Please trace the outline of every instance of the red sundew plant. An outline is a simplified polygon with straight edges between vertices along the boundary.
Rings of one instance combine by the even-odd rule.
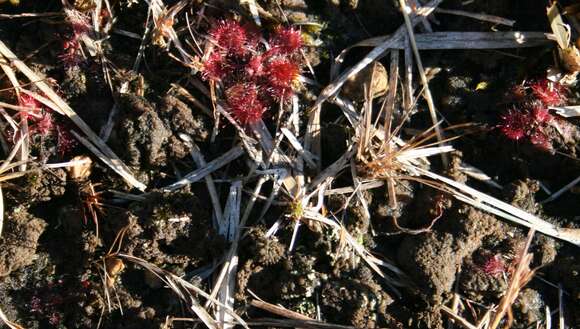
[[[256,39],[249,30],[242,26],[238,22],[232,21],[222,21],[218,23],[219,24],[208,33],[212,39],[219,48],[227,53],[233,53],[238,55],[242,55],[249,51],[250,44],[247,41]]]
[[[50,112],[38,101],[33,97],[27,94],[21,94],[19,97],[19,101],[20,105],[29,108],[29,110],[20,112],[20,116],[21,120],[27,120],[30,124],[29,130],[32,135],[37,134],[45,137],[51,134],[54,129],[54,121]]]
[[[502,258],[501,254],[496,254],[496,255],[489,257],[485,262],[481,268],[481,269],[485,274],[496,277],[503,274],[504,273],[506,273],[506,265]]]
[[[55,128],[54,122],[51,114],[47,112],[45,112],[40,119],[36,121],[34,125],[31,127],[31,131],[45,137],[51,134]]]
[[[531,112],[534,121],[540,123],[548,123],[552,121],[553,117],[549,112],[549,110],[541,105],[542,104],[538,104],[532,108],[532,114]]]
[[[259,98],[259,87],[250,83],[238,83],[227,89],[225,94],[230,108],[229,110],[238,121],[242,124],[248,124],[260,120],[266,109],[264,104]]]
[[[281,54],[292,54],[300,50],[302,46],[302,39],[300,31],[290,28],[279,28],[274,36],[271,41],[272,49]]]
[[[66,308],[73,303],[78,302],[80,298],[85,297],[89,292],[90,285],[86,286],[82,284],[78,284],[74,281],[68,282],[63,279],[47,282],[45,286],[35,287],[26,306],[31,314],[38,318],[46,321],[56,328],[61,328],[63,324],[65,312]]]
[[[213,47],[203,64],[202,75],[205,79],[221,84],[227,109],[238,123],[245,125],[251,124],[261,120],[264,113],[277,102],[285,102],[293,95],[300,71],[300,66],[302,41],[300,31],[290,28],[279,28],[272,32],[267,42],[250,25],[244,25],[232,20],[226,20],[218,23],[208,34]]]
[[[39,102],[33,97],[27,94],[24,94],[24,93],[19,95],[19,99],[18,100],[20,105],[26,107],[30,108],[33,110],[39,109],[41,106],[40,102]]]
[[[502,122],[499,127],[502,133],[508,138],[517,141],[526,137],[527,131],[531,122],[531,117],[521,112],[517,109],[510,109],[503,115],[501,117]]]
[[[18,115],[21,120],[40,120],[42,117],[42,104],[33,97],[27,94],[21,94],[18,99],[19,105],[28,109],[20,111]]]
[[[266,65],[265,71],[268,79],[271,94],[276,100],[287,99],[291,96],[293,90],[291,85],[296,81],[299,74],[299,69],[296,64],[285,58],[276,58]]]
[[[229,66],[223,55],[219,52],[215,50],[204,63],[203,74],[204,78],[215,81],[220,81],[222,77],[225,77],[233,73],[233,67]]]
[[[81,38],[91,30],[91,24],[88,16],[76,10],[68,9],[65,10],[66,16],[66,21],[71,32],[66,33],[61,36],[63,40],[62,43],[62,52],[58,57],[59,59],[65,67],[72,67],[77,66],[84,61],[81,43]]]
[[[71,9],[65,9],[66,19],[67,23],[69,24],[73,31],[74,35],[81,35],[87,33],[91,30],[91,24],[89,16],[77,10]]]
[[[59,124],[60,125],[56,125],[57,147],[57,152],[61,157],[70,152],[75,148],[78,144],[74,137],[64,126]]]
[[[74,34],[64,37],[62,44],[62,53],[58,57],[62,64],[66,67],[72,67],[77,66],[83,62],[82,51],[81,45],[78,38]]]
[[[530,87],[534,96],[546,106],[558,106],[563,104],[567,100],[565,87],[557,83],[550,81],[546,79],[543,79],[530,83]]]
[[[545,78],[513,87],[508,98],[514,101],[514,105],[500,116],[500,123],[497,127],[503,135],[509,139],[516,141],[526,141],[543,151],[553,151],[553,143],[548,132],[548,128],[556,123],[558,119],[549,113],[549,106],[554,106],[563,105],[566,100],[566,88],[560,84],[549,81]]]

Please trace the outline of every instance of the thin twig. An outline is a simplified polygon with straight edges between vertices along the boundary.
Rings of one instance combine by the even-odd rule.
[[[441,187],[444,191],[448,192],[457,199],[478,208],[518,224],[538,231],[549,236],[563,240],[580,247],[580,229],[570,229],[558,227],[516,207],[472,188],[464,184],[415,166],[407,165],[410,170],[414,170],[420,175],[445,183]]]
[[[191,172],[178,181],[170,185],[169,185],[162,189],[169,192],[174,191],[185,186],[201,180],[209,174],[219,169],[244,154],[244,148],[238,145],[228,151],[219,157],[211,161],[205,166],[196,170]]]
[[[281,306],[273,304],[260,300],[253,299],[249,304],[255,307],[267,311],[276,315],[291,319],[299,320],[312,321],[316,321],[316,320],[304,315],[285,308]]]
[[[483,21],[491,22],[491,23],[503,25],[510,26],[510,27],[514,25],[516,21],[497,16],[479,13],[476,13],[458,10],[454,10],[438,8],[434,11],[437,13],[447,14],[472,18]]]
[[[457,314],[451,309],[448,307],[442,304],[441,309],[444,313],[448,315],[459,324],[465,328],[468,329],[477,329],[477,327],[476,326],[472,324],[464,318]]]
[[[0,322],[2,322],[12,329],[23,329],[25,328],[9,320],[0,307]]]
[[[10,14],[0,14],[0,19],[11,19],[30,18],[54,17],[62,16],[65,15],[61,12],[43,12],[41,13],[32,13]]]
[[[510,278],[510,283],[498,306],[498,310],[496,312],[494,317],[491,322],[490,329],[496,329],[506,314],[510,315],[508,322],[507,327],[511,327],[511,314],[510,310],[520,291],[531,279],[536,271],[530,269],[529,266],[533,258],[532,254],[528,253],[529,246],[534,236],[535,230],[530,228],[525,246],[522,249],[517,259],[517,264],[515,268],[511,273]]]
[[[412,22],[409,16],[410,9],[404,0],[399,0],[400,5],[407,29],[410,42],[415,58],[416,63],[424,90],[424,96],[427,102],[432,123],[435,127],[436,135],[438,141],[442,141],[443,137],[442,131],[437,123],[438,122],[436,109],[425,72],[422,62],[415,40]],[[446,155],[442,153],[441,156],[442,164],[446,167],[448,163],[448,159]]]
[[[579,183],[580,183],[580,176],[575,179],[569,183],[567,184],[559,190],[553,193],[546,199],[541,202],[541,204],[544,204],[555,200],[559,197],[566,192],[571,189]]]
[[[338,91],[346,81],[384,54],[385,51],[392,48],[401,39],[406,35],[405,26],[403,25],[387,40],[375,48],[365,56],[365,58],[339,76],[321,92],[314,104],[310,108],[315,109]],[[411,21],[412,26],[414,26],[420,22],[419,16],[420,17],[429,15],[443,0],[432,0],[427,4],[418,9],[415,17]]]
[[[62,112],[72,120],[87,137],[90,142],[95,145],[94,149],[98,149],[103,154],[110,159],[107,162],[115,172],[122,173],[122,177],[131,185],[140,190],[144,191],[146,186],[134,177],[129,169],[110,148],[78,115],[64,100],[33,71],[23,62],[0,40],[0,53],[13,65],[19,70],[58,107],[57,112]]]

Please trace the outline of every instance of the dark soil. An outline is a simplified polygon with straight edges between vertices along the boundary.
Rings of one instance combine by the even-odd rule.
[[[107,144],[148,188],[146,195],[134,190],[76,141],[64,146],[67,137],[55,132],[34,138],[31,148],[40,163],[64,162],[82,154],[93,158],[92,172],[79,180],[63,169],[34,170],[29,175],[3,183],[4,225],[0,241],[0,307],[9,319],[27,328],[195,328],[187,321],[165,326],[168,317],[193,318],[192,313],[158,277],[136,265],[109,255],[119,253],[136,256],[210,292],[230,245],[216,227],[210,195],[203,180],[172,193],[161,189],[197,168],[190,153],[197,146],[208,162],[224,153],[239,140],[230,124],[219,122],[220,133],[211,139],[215,121],[197,106],[192,96],[212,111],[212,100],[195,87],[197,78],[162,47],[148,44],[139,72],[131,70],[141,40],[114,32],[103,43],[115,92],[110,89],[99,58],[89,58],[69,68],[61,62],[62,40],[71,30],[61,17],[0,19],[0,39],[34,70],[43,74],[48,82],[97,133],[103,128],[115,103],[117,111]],[[361,245],[402,269],[397,285],[378,275],[352,250],[345,251],[344,238],[325,226],[302,225],[293,250],[288,252],[293,236],[292,221],[285,221],[275,237],[266,237],[267,230],[289,209],[277,203],[259,220],[264,200],[259,198],[243,232],[238,249],[239,264],[236,278],[235,311],[248,321],[276,316],[248,304],[256,297],[315,319],[356,328],[447,328],[450,319],[441,311],[442,304],[449,306],[456,292],[470,302],[471,314],[465,319],[476,322],[488,305],[497,304],[509,285],[508,271],[524,243],[527,230],[455,200],[444,193],[415,182],[399,182],[396,187],[399,209],[389,208],[385,186],[363,192],[371,217],[367,219],[362,203],[348,194],[327,196],[324,211],[335,216]],[[496,127],[509,102],[508,92],[513,85],[541,76],[553,61],[552,47],[498,51],[484,50],[422,51],[424,65],[441,69],[430,83],[438,108],[449,124],[474,123],[477,129],[452,142],[457,151],[449,168],[434,162],[435,169],[562,227],[580,228],[579,189],[571,190],[552,203],[540,204],[547,196],[540,184],[555,192],[580,174],[577,156],[580,137],[577,120],[561,120],[560,127],[568,133],[550,130],[555,152],[541,150],[528,143],[508,140]],[[329,82],[330,60],[346,47],[367,38],[391,33],[404,23],[394,1],[318,0],[259,1],[266,31],[283,22],[303,27],[304,53],[322,86]],[[536,276],[521,292],[513,307],[513,328],[530,328],[545,320],[545,306],[558,310],[558,283],[564,292],[566,325],[571,329],[580,327],[580,254],[577,247],[536,233],[531,249]],[[517,21],[513,31],[550,31],[545,14],[546,1],[474,1],[464,7],[459,0],[446,2],[441,7],[505,16]],[[355,131],[345,124],[336,105],[323,106],[321,136],[323,169],[339,158]],[[145,2],[111,1],[116,13],[115,29],[142,36],[148,8]],[[249,159],[239,158],[213,174],[221,201],[225,205],[230,180],[246,178]],[[439,14],[436,31],[491,31],[493,25],[464,17]],[[22,0],[20,6],[0,3],[0,14],[62,12],[62,2]],[[248,23],[252,17],[234,1],[210,1],[203,14],[214,19],[239,15]],[[501,191],[463,175],[458,168],[462,161],[482,170],[504,187]],[[16,98],[5,75],[0,75],[0,101],[14,103]],[[430,126],[427,111],[413,114],[410,128],[424,130]],[[304,84],[299,100],[308,105],[321,91]],[[369,49],[352,51],[343,67],[357,63]],[[376,86],[375,108],[380,108],[386,85]],[[349,93],[358,104],[365,101],[355,83]],[[88,206],[90,186],[96,189],[99,205]],[[74,128],[67,118],[59,117],[54,120],[64,130]],[[246,206],[253,183],[244,187],[242,210]],[[190,18],[200,10],[202,1],[191,1]],[[570,88],[570,105],[580,98],[577,87]],[[347,175],[337,178],[336,188],[351,184]],[[171,86],[177,83],[193,94],[188,98]],[[394,218],[410,232],[400,232],[393,223]],[[495,273],[489,270],[490,259],[498,262]],[[278,119],[273,115],[265,120],[273,127]],[[104,279],[102,263],[107,262],[108,278]],[[388,58],[383,58],[381,72],[389,66]],[[122,93],[116,89],[124,82],[128,87]],[[419,232],[435,220],[433,228]]]

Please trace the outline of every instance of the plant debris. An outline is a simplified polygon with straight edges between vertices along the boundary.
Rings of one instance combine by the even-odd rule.
[[[580,7],[571,0],[546,1],[340,1],[336,0],[144,1],[0,1],[0,322],[11,328],[252,328],[287,327],[310,328],[574,328],[580,324],[577,275],[580,240],[578,201],[580,130],[578,126]]]

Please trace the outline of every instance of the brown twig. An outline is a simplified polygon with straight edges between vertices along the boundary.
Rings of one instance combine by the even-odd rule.
[[[522,249],[517,259],[517,263],[510,271],[510,283],[506,292],[502,298],[489,328],[492,329],[496,329],[506,314],[508,315],[508,319],[507,328],[511,325],[512,320],[511,311],[511,307],[517,298],[520,291],[531,279],[535,275],[535,270],[531,270],[529,266],[533,258],[532,254],[528,253],[528,250],[534,235],[535,231],[534,229],[530,229],[525,245]]]

